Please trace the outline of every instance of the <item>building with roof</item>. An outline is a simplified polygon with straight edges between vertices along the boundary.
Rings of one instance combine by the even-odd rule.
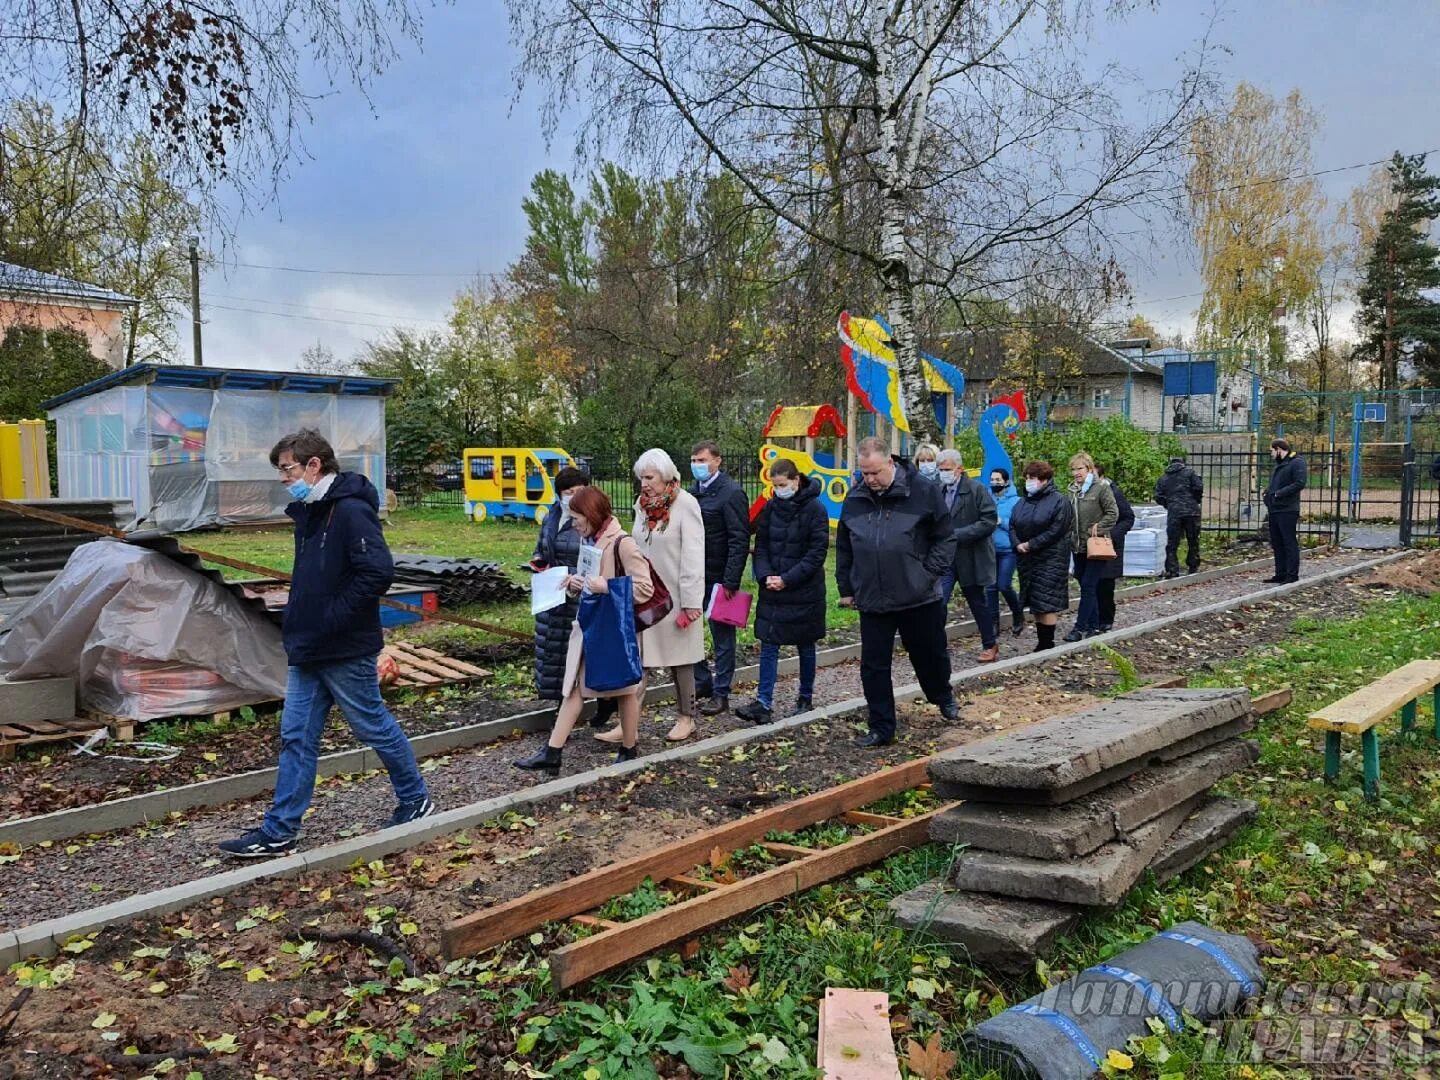
[[[129,499],[135,514],[122,528],[152,528],[170,532],[227,524],[280,520],[290,499],[269,460],[269,450],[282,435],[304,428],[318,429],[335,448],[341,471],[364,473],[382,493],[385,487],[385,399],[394,391],[394,380],[284,372],[141,364],[122,369],[42,403],[55,425],[61,499]]]
[[[1072,372],[1051,395],[1040,396],[1016,377],[1016,365],[1007,362],[1003,330],[972,331],[952,338],[949,360],[965,373],[965,392],[961,404],[963,425],[998,398],[1019,389],[1026,389],[1033,420],[1040,424],[1121,416],[1146,431],[1198,430],[1247,430],[1251,419],[1252,397],[1249,376],[1227,378],[1213,354],[1191,354],[1172,349],[1151,351],[1149,339],[1128,339],[1104,342],[1079,332],[1051,332],[1069,355],[1063,364]]]
[[[127,330],[124,318],[135,311],[140,301],[122,293],[52,274],[36,271],[16,264],[0,261],[0,334],[13,327],[29,327],[44,330],[71,330],[84,335],[89,342],[92,355],[115,368],[124,367],[127,351]]]

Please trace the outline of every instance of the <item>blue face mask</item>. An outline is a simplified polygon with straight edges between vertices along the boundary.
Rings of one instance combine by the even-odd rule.
[[[711,474],[708,463],[695,462],[691,462],[691,469],[692,475],[696,481],[702,483],[710,478]]]
[[[1083,494],[1088,492],[1094,483],[1095,477],[1095,473],[1088,473],[1081,487],[1081,493]]]
[[[939,471],[938,464],[934,462],[927,461],[919,464],[918,469],[920,474],[929,478],[933,479],[937,477]]]
[[[312,485],[302,478],[287,485],[287,490],[296,501],[304,501],[311,493],[313,489]]]
[[[786,488],[774,487],[773,492],[777,499],[786,500],[794,497],[797,493],[797,488]]]

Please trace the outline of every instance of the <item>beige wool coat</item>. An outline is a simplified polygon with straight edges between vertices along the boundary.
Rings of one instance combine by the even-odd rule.
[[[704,656],[703,618],[692,623],[682,631],[675,621],[683,609],[704,609],[705,543],[704,524],[698,501],[682,488],[673,502],[668,526],[662,531],[651,532],[637,501],[635,510],[634,536],[671,594],[673,602],[672,611],[662,622],[641,634],[642,662],[647,669],[697,664]]]
[[[638,544],[630,540],[617,521],[613,517],[603,532],[596,539],[601,554],[600,573],[603,577],[631,576],[635,603],[643,603],[654,594],[648,570]],[[582,630],[577,619],[571,626],[561,698],[568,697],[578,684],[582,698],[621,697],[633,695],[640,686],[639,682],[614,690],[601,692],[590,689],[585,683],[585,666]],[[616,543],[623,539],[618,548],[619,565],[618,569]]]

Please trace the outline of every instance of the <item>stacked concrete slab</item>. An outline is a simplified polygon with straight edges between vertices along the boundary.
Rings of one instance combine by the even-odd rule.
[[[949,880],[931,882],[892,901],[891,910],[900,925],[927,930],[964,948],[975,963],[1008,972],[1024,972],[1085,910],[1117,906],[1149,870],[1163,880],[1183,872],[1214,851],[1255,814],[1255,803],[1212,796],[1212,786],[1258,759],[1258,744],[1240,738],[1255,724],[1249,696],[1244,690],[1149,689],[1133,692],[1080,713],[997,734],[938,755],[929,768],[936,794],[965,802],[935,819],[930,830],[933,840],[962,846]]]

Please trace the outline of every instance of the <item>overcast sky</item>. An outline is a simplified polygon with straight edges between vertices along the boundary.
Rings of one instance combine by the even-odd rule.
[[[296,162],[273,204],[240,218],[229,268],[208,273],[204,282],[205,358],[208,365],[290,369],[317,340],[347,358],[388,327],[439,328],[455,292],[477,273],[499,273],[520,254],[526,230],[520,202],[534,173],[546,167],[570,170],[569,144],[544,148],[533,94],[511,110],[513,53],[507,44],[507,17],[501,0],[476,0],[427,12],[423,46],[405,45],[403,57],[373,87],[369,102],[345,86],[319,104],[306,140],[309,157]],[[1313,151],[1316,169],[1333,169],[1407,152],[1440,150],[1440,98],[1434,81],[1440,7],[1434,0],[1238,0],[1222,11],[1211,39],[1225,50],[1215,60],[1226,89],[1243,78],[1278,96],[1298,87],[1323,120]],[[1173,82],[1178,57],[1192,48],[1211,22],[1208,4],[1162,0],[1157,7],[1106,27],[1096,49],[1135,68],[1149,85]],[[1163,329],[1191,329],[1199,285],[1193,251],[1178,236],[1129,266],[1138,309]],[[1366,168],[1321,177],[1325,193],[1337,202],[1369,174]],[[262,267],[365,271],[376,275],[289,272]],[[189,322],[182,325],[182,359],[189,359]]]

